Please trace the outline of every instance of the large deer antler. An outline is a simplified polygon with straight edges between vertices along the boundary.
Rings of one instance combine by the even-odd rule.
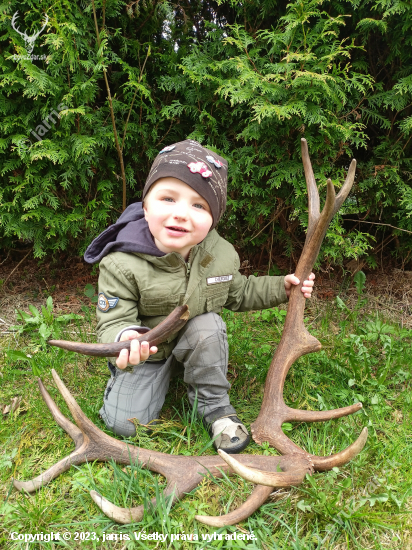
[[[45,485],[72,466],[96,460],[105,461],[113,460],[121,464],[129,464],[138,460],[142,463],[142,467],[162,475],[169,481],[163,495],[172,498],[175,503],[201,483],[205,475],[210,474],[218,478],[235,473],[257,485],[248,499],[236,510],[220,517],[196,516],[197,520],[206,524],[219,527],[235,524],[247,518],[264,503],[275,487],[287,487],[299,485],[308,473],[313,470],[310,461],[300,454],[277,457],[272,456],[238,455],[236,460],[220,451],[221,458],[216,456],[198,456],[194,457],[170,455],[156,451],[143,449],[111,437],[95,426],[85,415],[56,372],[52,370],[54,380],[78,426],[69,421],[60,411],[40,379],[38,381],[42,396],[58,425],[68,433],[75,443],[75,450],[69,455],[32,480],[23,482],[14,479],[14,486],[21,491],[32,492]],[[124,524],[141,521],[144,513],[143,505],[133,508],[122,508],[114,505],[95,491],[90,491],[91,497],[97,505],[105,514],[116,522]],[[156,505],[156,499],[152,499],[152,505]]]
[[[321,471],[345,464],[360,452],[366,443],[368,428],[364,428],[356,442],[343,451],[328,457],[321,457],[308,454],[291,441],[282,430],[282,423],[289,421],[307,422],[324,421],[352,414],[363,407],[360,403],[334,410],[321,412],[297,410],[289,407],[284,403],[283,394],[284,383],[288,372],[293,363],[301,356],[321,349],[321,343],[308,332],[304,325],[304,317],[305,299],[301,291],[302,282],[308,278],[315,262],[329,223],[348,195],[354,181],[356,166],[356,161],[352,160],[345,182],[337,196],[331,180],[327,180],[327,198],[323,209],[320,213],[320,204],[318,191],[311,164],[306,139],[301,139],[301,145],[303,162],[308,191],[309,219],[307,234],[304,247],[295,272],[301,283],[291,290],[286,320],[280,343],[276,350],[267,376],[261,409],[258,417],[251,427],[253,439],[259,444],[265,441],[282,453],[300,452],[310,457],[316,470]]]

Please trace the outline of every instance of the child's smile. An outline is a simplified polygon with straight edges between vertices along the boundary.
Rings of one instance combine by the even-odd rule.
[[[202,241],[207,235],[213,223],[213,219],[208,202],[188,185],[175,177],[160,178],[152,187],[144,201],[145,218],[159,250],[166,253],[175,252],[181,254],[186,261],[191,248]]]
[[[172,226],[165,229],[167,229],[169,234],[179,236],[179,233],[184,233],[188,232],[185,228],[177,226]]]

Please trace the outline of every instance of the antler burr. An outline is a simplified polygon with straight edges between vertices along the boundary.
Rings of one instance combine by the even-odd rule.
[[[349,193],[354,181],[356,166],[356,161],[352,159],[346,179],[339,193],[335,196],[335,190],[331,180],[327,180],[327,198],[323,209],[320,213],[320,203],[318,191],[309,156],[306,139],[301,139],[302,156],[308,193],[309,221],[305,244],[295,272],[300,281],[291,291],[285,324],[280,343],[276,350],[269,369],[265,385],[263,402],[258,417],[251,427],[253,439],[259,444],[265,441],[282,453],[302,453],[306,456],[310,456],[316,471],[326,470],[345,464],[360,452],[366,443],[367,435],[367,428],[363,429],[357,441],[343,451],[328,457],[310,455],[291,441],[282,431],[282,423],[290,421],[315,422],[328,420],[352,414],[362,408],[362,403],[329,411],[318,412],[298,410],[288,407],[284,402],[283,395],[284,383],[288,372],[294,362],[301,356],[320,350],[322,346],[319,341],[308,332],[303,321],[304,317],[305,299],[301,291],[303,281],[308,278],[315,262],[322,242],[331,219],[341,206]]]

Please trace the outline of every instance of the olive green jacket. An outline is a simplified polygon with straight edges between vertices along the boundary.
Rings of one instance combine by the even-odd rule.
[[[118,301],[110,300],[111,307],[103,311],[97,307],[98,337],[100,342],[113,342],[117,334],[123,329],[131,325],[140,325],[152,328],[161,322],[177,305],[188,304],[191,318],[207,312],[220,312],[223,307],[235,311],[260,310],[276,306],[287,301],[283,277],[264,276],[260,277],[250,276],[249,278],[239,273],[240,261],[234,248],[213,229],[202,242],[192,248],[187,264],[179,253],[171,252],[160,258],[141,253],[111,252],[100,261],[99,292],[106,296],[102,299],[118,298]],[[169,356],[174,346],[176,335],[158,346],[158,352],[150,357],[150,361],[158,361]]]

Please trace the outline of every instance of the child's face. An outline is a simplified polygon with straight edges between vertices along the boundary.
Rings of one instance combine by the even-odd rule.
[[[207,201],[188,185],[176,178],[167,177],[160,179],[153,185],[144,201],[145,218],[159,250],[166,253],[175,252],[181,254],[186,261],[191,248],[202,241],[207,235],[213,222],[213,218]]]

